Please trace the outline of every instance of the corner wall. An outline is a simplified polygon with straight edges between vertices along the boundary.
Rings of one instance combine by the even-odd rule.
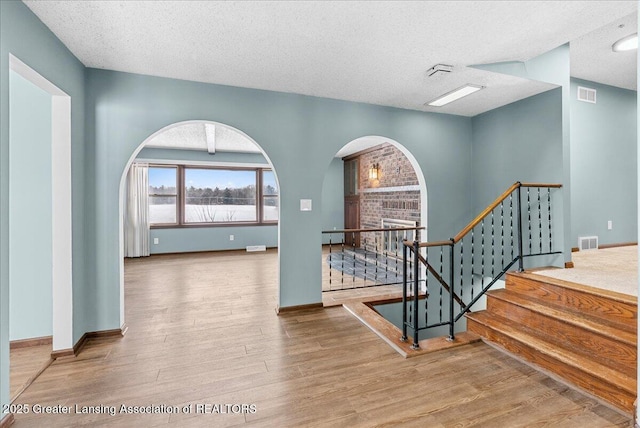
[[[84,123],[85,116],[84,95],[84,67],[35,15],[20,1],[0,1],[0,404],[8,403],[9,397],[9,231],[9,71],[9,54],[12,54],[32,68],[71,97],[72,191],[73,274],[74,326],[73,340],[77,341],[84,332],[88,331],[87,314],[83,308],[90,297],[85,275],[87,263],[85,247],[85,171],[84,158],[85,154]]]
[[[571,179],[573,188],[571,196],[572,214],[571,246],[578,247],[578,236],[599,236],[599,245],[636,242],[638,231],[636,194],[638,190],[637,185],[637,92],[577,79],[571,79]],[[597,104],[577,101],[577,86],[592,88],[597,90]],[[608,220],[612,221],[613,228],[608,231],[607,224]]]

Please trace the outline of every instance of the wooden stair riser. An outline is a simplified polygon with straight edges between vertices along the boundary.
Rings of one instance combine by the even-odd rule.
[[[520,293],[531,298],[535,298],[558,307],[563,307],[579,313],[585,313],[598,318],[608,323],[614,324],[631,332],[637,331],[637,306],[626,302],[617,301],[604,296],[599,296],[581,291],[571,289],[516,275],[507,275],[506,289]]]
[[[561,320],[547,316],[518,305],[497,298],[488,293],[487,311],[526,326],[538,336],[558,346],[597,360],[631,377],[636,377],[637,353],[637,348],[635,344],[624,343],[613,337],[604,335]]]
[[[550,372],[558,374],[563,378],[591,394],[608,402],[628,413],[632,413],[634,409],[635,393],[624,389],[586,371],[581,368],[562,364],[551,356],[542,353],[525,343],[515,340],[504,334],[475,321],[471,318],[467,318],[467,329],[498,345],[508,351]]]

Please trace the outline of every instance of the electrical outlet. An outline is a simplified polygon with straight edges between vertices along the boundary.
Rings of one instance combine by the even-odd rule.
[[[235,238],[234,235],[229,235],[229,239],[230,241],[234,241]]]
[[[153,239],[154,246],[155,245],[159,244],[159,237],[158,239],[157,237]]]
[[[607,226],[608,230],[612,230],[612,222],[613,221],[609,220]]]

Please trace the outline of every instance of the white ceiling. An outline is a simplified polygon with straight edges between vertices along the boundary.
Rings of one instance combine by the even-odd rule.
[[[212,132],[214,137],[215,152],[231,152],[254,153],[262,153],[256,144],[244,135],[233,129],[220,124],[211,124],[208,122],[201,122],[195,121],[176,126],[155,135],[145,144],[145,147],[208,151],[206,127],[209,127],[209,132]]]
[[[23,0],[26,4],[87,67],[331,98],[424,111],[473,116],[551,89],[553,85],[471,68],[466,66],[505,61],[525,61],[571,41],[571,74],[575,77],[636,90],[636,52],[613,53],[610,46],[620,38],[637,31],[638,1],[303,1],[49,1]],[[467,83],[483,85],[486,89],[443,107],[429,107],[424,104]],[[201,146],[206,139],[198,126],[192,124],[172,131],[171,139],[183,139],[183,145]],[[250,151],[241,134],[220,136],[216,129],[216,141],[226,150]],[[453,65],[452,73],[427,78],[426,70],[439,63]],[[159,147],[171,144],[160,135],[153,144]]]
[[[632,90],[637,90],[637,50],[622,52],[612,52],[612,46],[616,41],[638,31],[638,13],[633,13],[616,20],[571,42],[571,73],[574,77]]]
[[[465,67],[472,64],[527,60],[568,42],[575,41],[577,51],[572,54],[572,74],[595,81],[616,82],[608,78],[621,67],[611,68],[609,56],[597,56],[592,49],[612,50],[604,35],[584,36],[609,23],[620,20],[637,11],[637,1],[381,1],[304,1],[44,1],[24,0],[27,5],[86,66],[197,81],[302,94],[418,110],[472,116],[550,89],[551,85]],[[482,84],[488,88],[443,107],[424,107],[425,103],[466,83]],[[453,73],[435,78],[427,78],[426,70],[438,63],[454,65]],[[622,78],[620,85],[628,85],[629,79]],[[635,32],[630,23],[627,33]]]

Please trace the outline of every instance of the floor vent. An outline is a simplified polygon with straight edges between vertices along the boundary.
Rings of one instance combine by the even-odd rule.
[[[266,246],[264,245],[256,245],[252,246],[247,246],[246,249],[247,252],[253,252],[266,251]]]
[[[578,246],[580,251],[598,249],[598,237],[596,236],[592,236],[588,237],[579,237],[579,239]]]
[[[596,90],[591,88],[581,87],[579,85],[577,95],[577,99],[580,101],[591,103],[596,103]]]

